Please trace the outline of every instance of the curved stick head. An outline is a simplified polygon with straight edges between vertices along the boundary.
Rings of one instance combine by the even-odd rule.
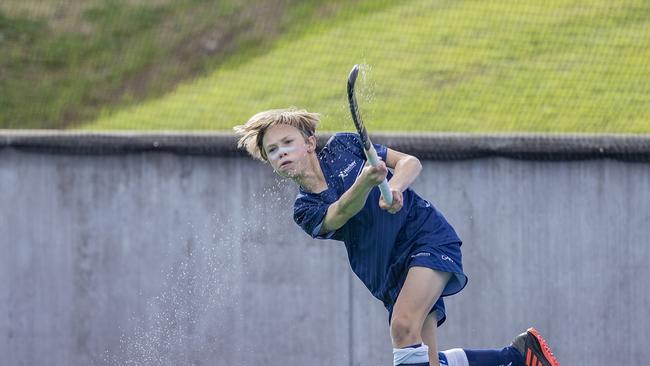
[[[363,123],[356,99],[354,89],[355,84],[359,71],[359,65],[354,65],[349,75],[348,80],[347,88],[349,105],[352,118],[365,150],[369,150],[371,147],[371,143],[368,137],[367,132]]]
[[[353,93],[355,83],[359,72],[359,65],[357,64],[353,66],[353,67],[349,74],[348,81],[348,95],[350,95],[352,91]]]

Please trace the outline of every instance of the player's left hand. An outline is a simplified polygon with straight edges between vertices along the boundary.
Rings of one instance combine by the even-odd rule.
[[[379,204],[380,208],[387,211],[392,214],[397,213],[403,206],[403,196],[401,190],[391,188],[391,190],[393,197],[392,205],[388,205],[384,198],[380,196]]]

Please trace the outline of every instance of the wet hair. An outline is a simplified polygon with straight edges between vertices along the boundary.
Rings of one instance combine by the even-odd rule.
[[[306,140],[310,136],[314,136],[316,128],[320,120],[320,115],[291,107],[287,109],[274,109],[261,112],[256,114],[252,117],[243,125],[238,125],[233,128],[237,136],[239,136],[238,145],[239,148],[245,148],[250,155],[254,158],[263,161],[268,161],[263,144],[264,135],[267,129],[273,126],[280,125],[288,125],[297,128]]]

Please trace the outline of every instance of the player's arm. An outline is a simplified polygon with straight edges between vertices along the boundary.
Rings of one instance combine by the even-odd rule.
[[[343,226],[348,220],[359,212],[364,206],[367,198],[371,190],[385,179],[388,171],[385,163],[382,161],[378,166],[374,167],[366,165],[360,174],[352,185],[339,199],[329,206],[320,230],[321,234],[336,230]]]
[[[422,169],[422,165],[416,157],[388,148],[387,153],[386,165],[393,170],[393,175],[389,182],[390,190],[398,190],[401,192],[405,191],[414,181],[420,173]]]
[[[391,213],[395,213],[402,209],[403,203],[403,198],[402,194],[413,182],[422,170],[422,166],[420,162],[416,157],[391,149],[387,149],[386,162],[387,166],[393,170],[393,175],[388,184],[392,194],[393,198],[392,204],[387,204],[382,195],[379,201],[379,207]]]

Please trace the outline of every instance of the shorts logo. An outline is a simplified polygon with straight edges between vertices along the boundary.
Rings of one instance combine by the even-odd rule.
[[[441,259],[447,261],[449,261],[453,263],[455,262],[449,257],[448,256],[443,254],[442,256],[441,254]]]
[[[413,258],[427,256],[427,257],[432,256],[432,254],[427,252],[421,252],[410,256]],[[444,261],[448,261],[454,263],[455,263],[453,259],[446,255],[443,254],[439,257]]]

